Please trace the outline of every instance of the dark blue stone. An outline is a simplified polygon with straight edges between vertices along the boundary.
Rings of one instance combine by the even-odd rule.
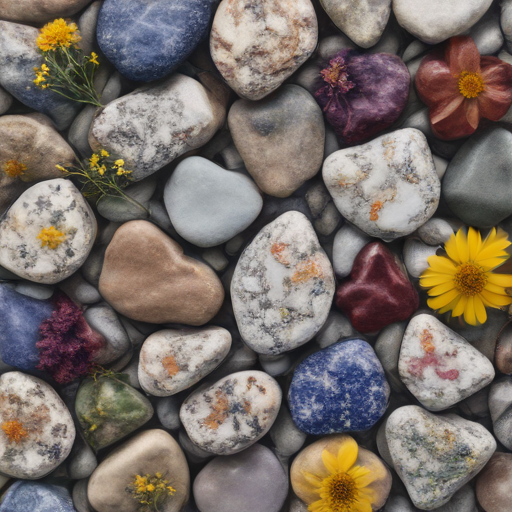
[[[162,78],[170,73],[186,60],[200,42],[208,33],[210,19],[214,0],[105,0],[100,11],[97,26],[97,39],[100,47],[105,55],[123,75],[132,80],[148,82]]]
[[[42,322],[51,317],[54,307],[50,301],[36,299],[20,294],[5,285],[0,285],[0,356],[5,363],[22,370],[33,371],[39,363],[39,352],[35,345],[39,338],[39,328]]]
[[[0,512],[76,512],[69,491],[63,487],[24,480],[20,480],[13,484],[6,493],[4,498],[0,506]]]
[[[289,401],[292,418],[299,429],[307,433],[315,435],[368,430],[382,417],[386,410],[390,391],[382,366],[371,346],[363,340],[357,339],[339,343],[315,353],[304,360],[295,370],[289,392]]]

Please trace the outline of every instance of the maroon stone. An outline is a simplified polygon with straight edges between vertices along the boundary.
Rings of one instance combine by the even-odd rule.
[[[417,293],[406,274],[397,262],[392,252],[379,242],[373,242],[364,247],[356,257],[350,277],[338,287],[336,294],[336,304],[349,318],[354,328],[359,331],[365,333],[376,331],[392,323],[405,320],[412,315],[419,305],[419,298]]]

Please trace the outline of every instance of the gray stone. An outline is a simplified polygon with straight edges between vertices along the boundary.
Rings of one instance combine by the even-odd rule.
[[[289,354],[284,354],[273,356],[259,354],[258,357],[260,363],[264,371],[273,377],[284,374],[290,369],[293,364],[293,361]]]
[[[308,512],[308,505],[297,497],[293,497],[290,502],[290,506],[288,510],[288,512]]]
[[[394,392],[403,393],[406,389],[400,378],[398,367],[400,352],[403,336],[405,332],[407,324],[406,322],[399,322],[387,326],[381,330],[376,341],[374,349],[384,369],[388,381]]]
[[[326,61],[339,52],[344,49],[348,48],[353,49],[357,49],[357,45],[350,39],[345,35],[341,33],[330,35],[322,38],[319,42],[318,47],[316,52],[320,60]]]
[[[500,27],[500,18],[497,11],[491,7],[487,12],[472,28],[469,33],[477,47],[478,50],[481,55],[491,55],[495,54],[500,50],[504,43],[504,37]]]
[[[454,231],[448,222],[440,218],[431,218],[417,230],[418,235],[424,243],[433,246],[438,246],[447,242],[454,233]]]
[[[225,248],[226,253],[231,256],[238,254],[245,242],[245,238],[241,235],[237,235],[231,239],[226,243]]]
[[[212,248],[206,250],[201,253],[202,258],[217,272],[221,272],[228,266],[229,262],[228,260],[220,248]]]
[[[172,396],[164,397],[158,400],[156,404],[156,411],[159,421],[166,429],[173,430],[179,430],[181,426],[181,422],[179,416],[181,401],[178,397]]]
[[[490,390],[490,386],[487,386],[471,396],[470,396],[458,404],[459,408],[463,414],[470,417],[475,416],[479,418],[487,418],[490,414],[488,403],[489,394]]]
[[[276,419],[276,420],[270,430],[270,436],[275,446],[278,453],[284,456],[290,456],[298,452],[302,447],[307,437],[307,434],[298,429],[294,422],[287,406],[283,404]]]
[[[85,479],[89,477],[97,467],[97,461],[96,456],[93,451],[83,438],[82,435],[78,435],[76,439],[71,453],[67,461],[67,469],[69,477],[75,480]]]
[[[186,455],[189,461],[194,464],[204,464],[205,461],[212,458],[213,454],[201,448],[192,442],[184,429],[180,429],[178,436],[179,443]]]
[[[225,167],[230,170],[240,169],[244,168],[244,163],[242,158],[233,142],[229,145],[220,152],[220,154],[224,161]]]
[[[0,115],[5,114],[3,113],[7,112],[11,105],[13,100],[13,97],[6,91],[1,87],[0,88]]]
[[[128,364],[128,365],[122,368],[121,372],[128,377],[128,384],[134,388],[138,389],[138,390],[142,389],[138,376],[139,358],[139,354],[135,354],[131,359]]]
[[[90,55],[92,51],[97,50],[96,35],[96,29],[99,12],[103,3],[103,0],[96,0],[91,3],[81,15],[77,23],[81,38],[79,45],[80,47],[86,55]],[[86,4],[91,0],[86,0]]]
[[[102,269],[103,263],[106,247],[102,246],[95,246],[91,251],[88,257],[84,263],[81,269],[82,274],[87,281],[93,286],[98,287],[100,277]]]
[[[512,0],[502,0],[501,5],[501,28],[505,36],[507,44],[507,48],[510,53],[512,50]],[[500,53],[499,58],[505,60],[501,54]]]
[[[354,329],[347,317],[337,310],[331,310],[326,321],[316,336],[316,341],[320,348],[325,348],[339,341],[355,337],[359,337],[359,333]]]
[[[87,492],[88,478],[84,479],[78,480],[73,487],[72,496],[74,506],[77,512],[95,512],[90,505],[87,498]]]
[[[409,44],[404,52],[402,56],[402,60],[406,63],[425,53],[431,49],[431,46],[422,42],[422,41],[416,39]]]
[[[390,17],[383,34],[377,44],[367,50],[367,52],[371,54],[380,53],[389,53],[399,55],[404,45],[404,40],[403,31],[396,21],[394,17]]]
[[[488,402],[495,436],[507,449],[512,450],[512,377],[506,376],[493,383],[490,389]]]
[[[97,302],[101,301],[101,296],[96,288],[90,284],[82,277],[80,273],[76,273],[59,284],[59,288],[75,302],[88,305],[97,303]]]
[[[335,273],[338,278],[346,277],[351,273],[353,264],[356,257],[363,247],[371,241],[371,237],[350,223],[346,223],[336,234],[333,244],[333,266]]]
[[[403,250],[403,259],[408,272],[413,278],[419,278],[424,271],[429,267],[428,258],[436,254],[437,249],[441,247],[437,246],[433,246],[425,244],[421,241],[413,238],[408,238],[405,242]]]
[[[48,299],[52,296],[54,292],[54,288],[49,286],[40,285],[26,281],[22,281],[17,283],[15,289],[18,293],[40,300],[44,300]]]
[[[212,373],[210,377],[212,379],[220,379],[230,374],[254,368],[258,360],[257,354],[246,345],[239,340],[236,340],[232,345],[231,351],[219,368]]]
[[[328,191],[323,183],[316,183],[309,188],[305,196],[307,202],[314,220],[313,224],[317,232],[321,235],[328,236],[333,232],[341,221],[341,217]]]

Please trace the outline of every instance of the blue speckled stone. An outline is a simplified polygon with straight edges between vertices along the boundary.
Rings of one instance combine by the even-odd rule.
[[[372,427],[383,415],[387,407],[390,389],[385,377],[383,368],[371,346],[363,340],[357,339],[339,343],[315,353],[304,360],[295,370],[289,392],[289,401],[292,418],[299,429],[309,434],[317,435],[366,430]]]
[[[42,322],[51,317],[54,307],[50,301],[36,299],[20,294],[5,285],[0,285],[0,356],[5,363],[22,370],[33,371],[39,363],[39,352],[35,345],[39,338],[39,328]]]
[[[97,39],[100,47],[105,55],[123,75],[132,80],[148,82],[162,78],[172,72],[190,55],[201,40],[207,35],[212,11],[213,0],[105,0],[100,11],[97,26]]]
[[[68,491],[63,487],[24,480],[19,480],[9,488],[0,506],[0,512],[76,512],[72,499]]]

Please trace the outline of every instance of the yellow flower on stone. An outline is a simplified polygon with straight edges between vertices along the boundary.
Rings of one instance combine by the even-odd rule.
[[[6,163],[3,167],[4,172],[10,177],[13,178],[23,175],[27,168],[24,164],[18,161],[13,159],[6,162]]]
[[[41,242],[41,247],[46,247],[46,246],[50,249],[54,250],[66,239],[66,235],[58,230],[53,226],[49,228],[43,228],[37,237]]]
[[[123,159],[119,159],[114,162],[114,167],[123,167],[125,163]]]
[[[108,152],[104,149],[103,148],[100,152],[101,156],[105,158],[108,158],[110,156]]]
[[[37,40],[38,47],[44,52],[49,51],[53,51],[60,47],[64,47],[68,48],[72,45],[76,45],[81,39],[78,33],[78,26],[74,23],[67,24],[64,19],[61,18],[47,24],[42,28]]]
[[[500,229],[493,228],[483,241],[479,231],[470,227],[467,234],[462,228],[445,243],[446,256],[432,256],[428,258],[429,267],[420,277],[420,285],[428,290],[428,306],[443,313],[451,310],[454,317],[463,315],[466,322],[471,325],[483,324],[487,318],[486,307],[499,309],[512,303],[512,298],[506,294],[505,289],[512,287],[512,275],[494,274],[492,271],[504,263],[510,255],[504,250],[511,245],[506,233]]]
[[[88,61],[94,64],[99,65],[98,59],[97,61],[98,55],[94,52],[92,52],[90,57]]]
[[[90,159],[89,158],[90,166],[91,168],[95,168],[97,165],[99,161],[99,155],[95,153],[94,153]]]
[[[64,167],[60,165],[56,165],[56,168],[61,171],[63,172],[67,172],[67,169]]]

